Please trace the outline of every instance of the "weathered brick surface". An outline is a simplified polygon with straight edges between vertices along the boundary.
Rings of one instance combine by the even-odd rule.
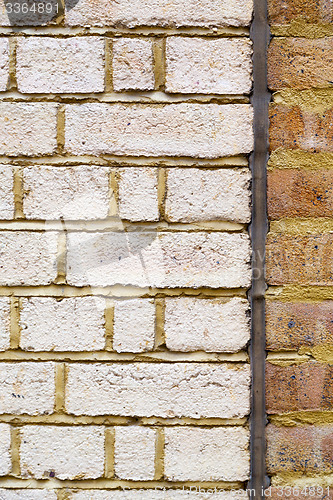
[[[309,362],[296,365],[282,367],[269,363],[266,366],[266,404],[268,413],[280,413],[292,411],[315,410],[332,410],[333,406],[333,366],[322,364],[315,362]]]
[[[322,303],[286,303],[278,301],[266,301],[266,329],[267,349],[272,350],[282,350],[280,349],[293,350],[298,349],[303,346],[307,346],[311,347],[323,344],[333,344],[333,301],[326,301]]]
[[[330,424],[313,426],[306,425],[299,427],[292,427],[282,428],[272,425],[268,425],[267,432],[268,447],[267,454],[267,465],[269,473],[288,472],[300,472],[309,475],[319,472],[324,473],[330,473],[332,469],[333,431],[333,426]]]
[[[248,414],[249,408],[249,365],[235,368],[223,365],[187,363],[160,363],[154,364],[148,363],[120,364],[84,364],[76,363],[68,367],[68,382],[66,392],[66,408],[69,413],[76,415],[105,415],[178,417],[185,416],[194,418],[207,417],[220,417],[224,418],[241,417]]]
[[[119,196],[118,205],[120,218],[134,222],[145,221],[156,221],[159,219],[158,196],[158,173],[157,169],[149,167],[131,167],[129,168],[122,168],[118,170],[119,174]]]
[[[289,23],[298,19],[302,19],[309,23],[319,23],[328,24],[333,22],[333,15],[332,4],[330,0],[322,0],[319,2],[316,0],[269,0],[268,5],[270,24],[275,25],[281,25]]]
[[[0,165],[0,219],[13,219],[14,213],[14,204],[13,181],[13,168],[8,165]]]
[[[121,38],[113,42],[113,60],[112,64],[113,74],[113,87],[115,91],[130,90],[153,90],[155,86],[153,47],[153,43],[151,39]]]
[[[245,169],[236,170],[232,169],[210,170],[190,169],[169,169],[167,176],[166,217],[170,222],[188,222],[210,220],[228,220],[245,223],[249,222],[251,217],[249,184],[251,176],[249,171]]]
[[[87,104],[66,106],[66,150],[70,153],[77,155],[88,154],[99,155],[105,153],[118,155],[145,156],[187,156],[205,158],[213,158],[251,152],[253,144],[252,119],[252,109],[250,105],[240,105],[192,104],[182,103],[163,106],[159,105],[125,105],[117,104],[89,103]]]
[[[9,43],[8,39],[4,38],[1,38],[0,41],[0,91],[4,91],[7,90],[8,81],[9,77]]]
[[[10,299],[6,297],[1,297],[0,300],[0,351],[6,351],[10,346]]]
[[[42,489],[35,490],[37,489],[4,489],[0,488],[0,499],[3,500],[57,500],[57,492],[47,489],[41,490]]]
[[[0,426],[0,476],[4,476],[10,473],[12,468],[11,457],[11,437],[10,426],[6,424],[1,423]]]
[[[333,78],[333,41],[331,37],[313,40],[309,40],[304,38],[274,38],[270,46],[268,54],[268,81],[269,87],[273,90],[277,90],[285,88],[293,88],[302,89],[331,87]]]
[[[39,232],[22,232],[4,231],[0,233],[0,247],[2,266],[0,266],[0,285],[45,285],[50,283],[56,278],[57,272],[57,264],[56,260],[57,254],[57,246],[58,234],[54,232],[43,233]]]
[[[86,220],[93,219],[101,219],[107,217],[109,206],[109,169],[91,166],[67,167],[58,167],[46,166],[40,167],[34,166],[25,168],[23,172],[24,191],[23,208],[25,216],[29,219],[37,219],[56,220],[60,218],[73,220],[82,219]]]
[[[55,364],[50,362],[43,363],[23,362],[19,363],[15,362],[7,363],[2,362],[0,365],[0,382],[2,389],[0,396],[0,414],[6,413],[13,414],[43,415],[52,413],[54,408],[55,388]]]
[[[291,108],[284,105],[272,105],[270,113],[270,148],[273,151],[279,148],[292,149],[298,149],[311,152],[333,152],[333,109],[331,108],[324,112],[304,110],[297,106]]]
[[[70,284],[81,286],[85,285],[106,286],[117,284],[125,285],[163,287],[193,287],[208,286],[213,288],[226,287],[248,287],[250,283],[250,248],[248,236],[243,234],[211,233],[147,233],[138,232],[134,233],[107,233],[103,234],[75,233],[68,235],[68,253],[67,258],[68,280]]]
[[[236,94],[249,93],[252,87],[251,70],[251,42],[247,39],[217,39],[174,37],[169,37],[166,43],[166,92],[181,93],[201,93]]]
[[[268,214],[271,219],[277,219],[285,217],[331,217],[333,210],[333,170],[316,170],[276,169],[268,173]]]
[[[165,316],[165,327],[166,345],[170,350],[186,352],[200,350],[208,352],[236,352],[245,347],[250,337],[248,313],[249,304],[246,300],[235,298],[225,302],[218,299],[212,300],[198,299],[192,298],[174,298],[166,299]]]
[[[19,91],[25,93],[81,93],[102,92],[104,88],[104,39],[95,37],[82,37],[61,39],[48,37],[32,37],[19,39],[16,56],[17,60],[17,82]]]
[[[134,299],[116,302],[114,308],[113,349],[118,352],[142,352],[152,350],[154,346],[155,334],[155,305],[153,300],[145,299]]]
[[[318,485],[314,486],[303,486],[289,486],[271,487],[266,490],[266,496],[274,500],[287,500],[285,499],[294,500],[298,500],[304,498],[310,498],[314,500],[332,500],[333,496],[332,491],[330,487],[322,486]]]
[[[33,477],[39,479],[54,477],[62,480],[69,479],[85,479],[102,477],[104,470],[104,428],[95,426],[25,426],[20,431],[21,437],[20,458],[21,474],[23,478]]]
[[[151,428],[146,428],[135,426],[130,426],[126,427],[115,427],[115,474],[118,478],[122,479],[139,481],[148,480],[153,480],[155,473],[155,459],[156,431]]]
[[[22,299],[22,307],[20,315],[20,326],[21,330],[20,341],[20,346],[23,350],[40,351],[87,351],[102,350],[105,346],[104,312],[105,308],[105,299],[94,297],[66,298],[60,301],[49,297],[43,298],[34,298]]]
[[[249,475],[249,432],[243,428],[231,428],[224,428],[200,429],[196,428],[165,428],[165,473],[168,480],[175,481],[244,481],[248,479]]]
[[[318,285],[322,286],[332,284],[333,280],[332,244],[333,238],[333,234],[323,234],[304,236],[298,236],[279,234],[269,234],[267,241],[267,280],[270,285],[277,285],[291,283],[309,285]]]
[[[21,155],[34,156],[52,154],[55,152],[57,144],[57,122],[56,117],[57,105],[53,103],[28,103],[0,102],[0,155],[17,156]]]
[[[170,26],[223,26],[227,25],[238,26],[248,25],[251,20],[253,4],[251,0],[235,0],[229,1],[217,0],[172,0],[166,4],[163,0],[135,0],[130,4],[125,0],[120,0],[116,5],[112,5],[106,0],[91,3],[89,0],[82,0],[71,10],[66,13],[66,23],[70,25],[105,26],[123,26],[132,27],[144,25],[165,27]]]

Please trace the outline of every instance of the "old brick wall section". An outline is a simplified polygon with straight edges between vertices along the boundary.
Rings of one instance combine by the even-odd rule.
[[[270,227],[267,244],[267,278],[269,286],[267,297],[267,410],[269,419],[268,434],[267,466],[274,487],[288,486],[300,488],[304,498],[332,498],[333,438],[333,244],[332,236],[333,222],[332,172],[333,162],[333,9],[331,1],[271,0],[269,4],[270,23],[273,36],[268,55],[269,85],[272,93],[270,141],[271,151],[268,174],[268,211]],[[288,488],[281,497],[281,489],[275,489],[276,498],[294,498]],[[302,489],[308,484],[319,487],[311,490]],[[325,489],[331,486],[331,494]]]
[[[2,1],[0,7],[0,283],[0,498],[4,500],[141,500],[246,498],[244,489],[249,477],[249,454],[250,368],[247,350],[249,338],[249,304],[246,296],[251,283],[249,223],[251,218],[250,173],[247,158],[253,147],[251,94],[251,44],[248,31],[253,9],[251,0],[101,1],[80,0],[70,11],[31,29],[23,21],[8,15]],[[241,489],[242,493],[195,493],[198,488]],[[171,493],[152,490],[156,487],[193,489]]]

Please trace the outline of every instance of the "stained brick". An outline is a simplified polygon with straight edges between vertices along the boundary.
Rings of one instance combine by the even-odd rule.
[[[319,3],[318,0],[269,0],[268,4],[269,12],[270,24],[277,25],[281,25],[289,23],[298,19],[302,19],[308,23],[319,23],[328,24],[333,22],[333,11],[332,2],[329,0],[321,0]]]

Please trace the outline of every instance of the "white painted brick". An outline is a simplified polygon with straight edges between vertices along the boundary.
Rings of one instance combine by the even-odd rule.
[[[154,346],[155,330],[155,305],[153,300],[145,299],[134,299],[130,300],[120,301],[115,303],[114,316],[113,348],[118,352],[143,352],[152,350]]]
[[[155,452],[156,432],[154,429],[135,426],[129,426],[127,427],[115,427],[115,475],[120,479],[133,480],[137,481],[146,480],[153,480],[155,472]]]
[[[223,418],[242,417],[249,413],[249,394],[250,372],[248,364],[235,368],[229,365],[194,363],[171,363],[95,364],[77,364],[69,365],[68,374],[68,383],[66,393],[66,408],[69,413],[77,415],[114,415],[146,417],[154,416],[167,418],[178,417],[219,417]]]
[[[118,25],[132,27],[145,25],[156,26],[201,26],[206,28],[210,26],[224,26],[228,25],[237,26],[247,25],[251,22],[253,4],[251,0],[171,0],[167,2],[163,0],[132,0],[129,4],[128,0],[120,0],[115,4],[105,0],[94,1],[88,0],[82,0],[72,9],[67,11],[66,18],[66,24],[80,26],[93,26]]]
[[[119,217],[133,222],[144,221],[156,221],[159,219],[158,196],[158,169],[147,167],[132,167],[128,168],[123,168],[119,169]]]
[[[73,492],[69,495],[69,500],[248,500],[248,496],[244,490],[225,491],[219,487],[215,492],[215,488],[210,488],[196,487],[192,486],[189,490],[175,489],[169,488],[171,489],[163,491],[155,490],[139,489],[128,491],[125,486],[123,491],[111,490],[84,490]],[[161,485],[161,489],[165,489]]]
[[[228,39],[224,38],[216,39],[185,37],[169,37],[166,44],[166,91],[173,93],[204,93],[227,94],[245,94],[250,92],[252,87],[251,70],[252,66],[251,59],[252,51],[250,39]]]
[[[19,489],[0,489],[0,500],[57,500],[57,496],[56,492],[51,490],[45,489],[44,490],[38,489],[23,489],[25,490]]]
[[[6,297],[1,297],[0,300],[0,351],[4,351],[10,348],[10,299]]]
[[[69,284],[76,285],[110,286],[115,284],[141,286],[164,287],[196,287],[207,286],[213,288],[226,287],[230,288],[249,287],[251,278],[249,237],[244,234],[210,233],[111,233],[73,233],[68,235],[67,273]]]
[[[50,154],[55,152],[57,145],[57,105],[52,103],[26,103],[0,102],[0,155],[18,156],[21,155],[34,156]]]
[[[167,177],[166,218],[172,222],[187,222],[211,220],[222,220],[248,223],[251,219],[251,212],[250,208],[251,196],[249,188],[251,176],[248,169],[232,169],[202,170],[193,168],[187,169],[169,169]]]
[[[24,426],[21,431],[20,463],[22,478],[33,477],[37,479],[49,478],[51,471],[56,478],[61,480],[70,479],[92,479],[102,477],[104,470],[104,428],[93,426],[72,426]]]
[[[20,315],[20,325],[21,329],[20,346],[23,350],[40,351],[91,351],[104,349],[105,343],[104,319],[105,300],[97,297],[87,297],[65,298],[61,301],[48,297],[46,298],[36,298],[22,299],[22,307]]]
[[[4,231],[0,233],[0,256],[2,264],[0,267],[0,285],[6,286],[23,285],[44,285],[49,284],[55,279],[57,274],[56,263],[58,234],[54,232],[43,233],[35,232]]]
[[[109,172],[107,168],[95,166],[59,167],[45,166],[41,167],[33,166],[24,169],[24,188],[25,194],[23,202],[24,212],[28,219],[44,219],[49,220],[62,218],[75,220],[99,219],[107,217],[109,206]]]
[[[53,362],[38,363],[28,362],[13,362],[9,363],[0,363],[0,385],[2,388],[0,396],[0,413],[37,415],[48,414],[52,413],[54,408],[55,388],[55,367]]]
[[[0,427],[0,476],[8,475],[11,471],[11,435],[10,426],[1,422]]]
[[[25,37],[18,40],[17,51],[17,82],[19,91],[25,93],[81,93],[102,92],[104,88],[104,39],[96,37],[75,37],[63,39],[47,37]]]
[[[246,481],[249,477],[249,430],[239,427],[227,427],[225,428],[165,428],[165,474],[167,479],[173,481]]]
[[[0,219],[13,219],[14,215],[14,204],[13,181],[13,167],[6,165],[0,165]]]
[[[9,76],[9,43],[8,39],[4,38],[1,38],[0,41],[0,91],[6,91],[7,89],[8,82]]]
[[[184,352],[201,350],[208,352],[236,352],[245,347],[250,338],[250,328],[247,314],[249,310],[249,304],[247,300],[238,298],[233,298],[227,302],[223,302],[219,299],[199,299],[190,297],[188,298],[174,298],[166,299],[165,316],[165,332],[167,348],[173,351],[180,351]]]
[[[113,86],[115,91],[129,90],[133,89],[140,90],[153,90],[155,83],[154,70],[153,47],[152,39],[121,38],[113,42]]]
[[[105,153],[118,155],[151,156],[187,156],[205,158],[215,158],[252,152],[253,147],[252,106],[244,104],[233,104],[229,105],[184,103],[163,105],[155,104],[120,104],[88,103],[87,104],[66,106],[66,151],[78,155],[88,154],[97,155]]]

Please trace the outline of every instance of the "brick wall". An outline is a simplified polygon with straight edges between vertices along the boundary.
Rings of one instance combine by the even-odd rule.
[[[108,1],[68,1],[65,13],[55,9],[26,13],[11,4],[0,3],[0,248],[1,253],[0,276],[0,498],[6,500],[142,500],[246,498],[245,489],[249,474],[250,368],[247,349],[250,334],[247,292],[251,284],[249,223],[251,218],[250,176],[248,158],[253,146],[251,94],[251,44],[248,32],[253,8],[250,0]],[[180,488],[176,493],[153,490],[157,488]]]
[[[268,80],[272,93],[270,142],[271,150],[268,175],[268,210],[270,225],[267,246],[267,278],[269,286],[267,297],[267,409],[269,419],[267,461],[268,472],[271,477],[275,498],[296,498],[288,488],[282,491],[281,487],[289,486],[299,488],[297,497],[322,499],[332,498],[332,487],[329,495],[326,488],[332,485],[333,443],[332,413],[333,407],[332,390],[333,300],[332,275],[332,188],[333,132],[332,123],[333,95],[332,91],[333,71],[332,47],[333,23],[332,3],[328,1],[272,0],[268,3],[272,37],[268,57]],[[303,489],[308,485],[316,486],[311,490]]]

